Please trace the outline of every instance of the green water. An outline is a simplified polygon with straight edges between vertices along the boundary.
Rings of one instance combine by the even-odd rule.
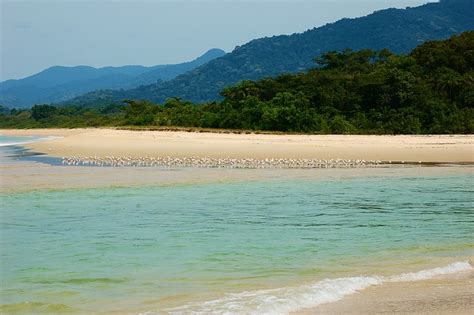
[[[185,312],[202,309],[204,301],[220,301],[231,293],[256,292],[263,289],[288,287],[317,282],[326,278],[355,277],[363,275],[397,274],[407,270],[418,270],[427,264],[463,261],[473,254],[474,216],[473,176],[466,175],[339,179],[300,180],[208,184],[159,187],[90,189],[3,194],[1,200],[1,310],[8,313],[122,312],[129,313],[170,311],[185,305]],[[245,306],[249,312],[260,303],[261,295],[247,297]],[[243,309],[225,301],[214,307],[222,312]]]

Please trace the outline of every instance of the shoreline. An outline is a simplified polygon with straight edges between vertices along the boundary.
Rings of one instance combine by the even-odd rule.
[[[436,277],[432,279],[409,282],[388,283],[379,285],[372,286],[347,296],[338,301],[322,304],[315,307],[303,309],[289,314],[293,315],[334,314],[441,314],[456,314],[458,315],[471,314],[474,304],[474,271],[468,271],[446,276]]]
[[[315,307],[306,308],[290,313],[292,315],[335,314],[378,314],[382,313],[391,314],[456,314],[458,315],[471,314],[474,304],[474,271],[470,270],[447,275],[442,275],[428,279],[413,281],[386,283],[370,286],[354,293],[345,296],[337,301],[321,304]]]
[[[227,309],[228,305],[253,305],[254,311],[268,314],[269,310],[278,314],[301,315],[330,314],[377,314],[382,313],[397,314],[468,314],[474,305],[474,269],[469,261],[461,260],[452,260],[448,265],[428,264],[421,268],[398,270],[399,274],[387,273],[378,274],[364,273],[357,275],[342,275],[330,276],[299,284],[293,282],[291,286],[251,289],[217,297],[194,301],[181,306],[177,306],[164,309],[165,313],[169,312],[194,312],[206,314],[212,313],[213,309]]]
[[[160,158],[171,157],[175,158],[252,159],[261,160],[272,159],[352,160],[381,161],[396,164],[432,164],[455,163],[462,164],[474,162],[474,135],[402,135],[398,136],[360,135],[298,135],[266,134],[241,134],[174,131],[137,131],[113,129],[0,129],[0,134],[16,136],[59,136],[59,138],[24,145],[27,149],[55,157],[94,157],[141,158],[145,157]]]
[[[223,183],[270,181],[307,180],[338,180],[342,179],[355,180],[362,178],[393,178],[419,176],[456,176],[466,174],[474,174],[474,168],[463,166],[439,166],[435,167],[413,166],[399,166],[356,168],[308,169],[285,169],[281,168],[265,169],[198,168],[175,168],[145,167],[123,167],[119,168],[109,167],[54,165],[37,162],[19,160],[0,163],[0,193],[26,193],[34,191],[53,190],[119,188],[158,187],[184,185],[201,185]]]
[[[396,177],[444,174],[448,175],[465,174],[473,174],[474,168],[462,165],[473,163],[465,160],[458,166],[417,167],[418,163],[406,161],[404,166],[394,162],[392,166],[383,167],[322,170],[294,169],[206,169],[192,168],[170,169],[137,167],[133,168],[92,167],[56,166],[22,161],[0,165],[1,180],[0,193],[28,192],[32,190],[81,189],[115,187],[133,187],[202,184],[243,181],[307,179],[337,180],[341,178],[378,177]],[[364,288],[337,301],[327,303],[290,313],[294,315],[325,314],[372,314],[381,312],[407,314],[468,314],[474,305],[474,271],[466,272],[424,280],[405,282],[384,283]],[[112,130],[87,130],[43,130],[43,134],[28,130],[29,135],[46,135],[61,136],[65,138],[21,145],[29,149],[52,156],[55,150],[67,150],[73,152],[80,149],[101,152],[94,144],[88,147],[86,141],[102,141],[107,138],[113,142],[107,147],[117,151],[125,143],[130,143],[130,134],[119,134],[115,140]],[[452,153],[453,148],[460,146],[469,153],[472,151],[473,136],[408,136],[399,137],[373,136],[380,137],[385,141],[394,140],[396,146],[401,146],[399,140],[406,140],[404,154],[411,146],[420,145],[420,139],[429,140],[429,144]],[[205,134],[202,139],[195,134],[185,137],[182,133],[160,134],[140,132],[139,144],[133,147],[136,157],[142,156],[145,145],[156,141],[153,136],[167,143],[176,141],[177,147],[184,148],[186,144],[203,141],[206,147],[215,139]],[[240,142],[244,148],[255,141],[262,141],[268,155],[276,152],[270,148],[275,144],[292,147],[284,144],[283,139],[297,141],[296,148],[306,153],[303,139],[293,139],[291,135],[266,138],[239,138],[248,134],[229,137],[217,138],[218,143],[226,142],[225,148]],[[325,150],[320,141],[328,141],[327,148],[338,149],[333,152],[346,152],[341,146],[335,145],[330,141],[349,141],[361,136],[317,136],[325,139],[310,138],[308,142],[314,141],[318,142],[317,148]],[[434,162],[425,161],[420,166],[436,165]],[[38,146],[47,151],[42,152],[32,147]],[[455,162],[446,161],[440,164],[459,164]],[[319,150],[312,149],[312,153],[317,154]],[[361,146],[366,147],[367,142],[363,142]],[[288,152],[292,154],[299,154],[302,152]],[[446,144],[450,139],[452,144]],[[451,156],[447,154],[443,158]]]

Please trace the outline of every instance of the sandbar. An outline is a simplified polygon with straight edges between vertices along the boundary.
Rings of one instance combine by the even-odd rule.
[[[259,159],[272,158],[373,160],[416,163],[474,163],[474,135],[399,135],[395,136],[359,135],[295,135],[273,134],[244,134],[176,131],[139,131],[99,128],[97,129],[29,129],[25,130],[13,129],[0,129],[0,134],[22,136],[27,135],[60,136],[61,138],[29,144],[25,146],[34,151],[56,157],[89,156],[165,157],[169,156],[174,157],[251,158]]]

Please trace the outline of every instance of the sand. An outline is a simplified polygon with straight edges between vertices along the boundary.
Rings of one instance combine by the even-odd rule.
[[[151,167],[122,168],[77,166],[53,166],[41,163],[8,161],[0,163],[0,193],[12,193],[42,190],[79,189],[88,188],[161,186],[180,185],[251,181],[265,181],[272,180],[276,181],[297,180],[326,180],[353,179],[363,177],[381,177],[386,178],[420,176],[454,176],[468,173],[474,175],[474,168],[465,166],[459,167],[442,167],[400,166],[373,168],[333,169],[206,169],[197,168],[166,169]]]
[[[333,314],[440,314],[450,315],[459,314],[465,315],[473,314],[474,306],[474,271],[469,271],[447,276],[443,276],[428,280],[409,282],[390,283],[371,287],[349,296],[336,302],[324,304],[312,309],[308,309],[291,314],[294,315]]]
[[[459,163],[474,162],[474,135],[386,136],[342,135],[290,135],[268,134],[233,134],[172,131],[138,131],[107,129],[31,129],[27,130],[0,130],[0,134],[11,135],[44,135],[61,136],[62,138],[26,145],[32,150],[57,157],[72,156],[118,156],[187,157],[191,156],[223,158],[227,157],[238,158],[288,158],[369,160],[443,163],[448,162]]]

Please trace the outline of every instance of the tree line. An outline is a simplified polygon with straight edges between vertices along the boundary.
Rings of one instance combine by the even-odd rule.
[[[221,91],[223,101],[196,104],[177,98],[170,98],[162,104],[155,104],[145,100],[125,100],[120,103],[99,104],[95,107],[35,105],[29,110],[8,110],[0,107],[0,128],[132,126],[173,126],[274,131],[308,133],[418,134],[474,133],[474,30],[443,41],[433,41],[422,44],[407,55],[396,55],[387,50],[375,51],[371,50],[328,52],[317,58],[315,68],[303,73],[282,75],[255,81],[243,81]]]

